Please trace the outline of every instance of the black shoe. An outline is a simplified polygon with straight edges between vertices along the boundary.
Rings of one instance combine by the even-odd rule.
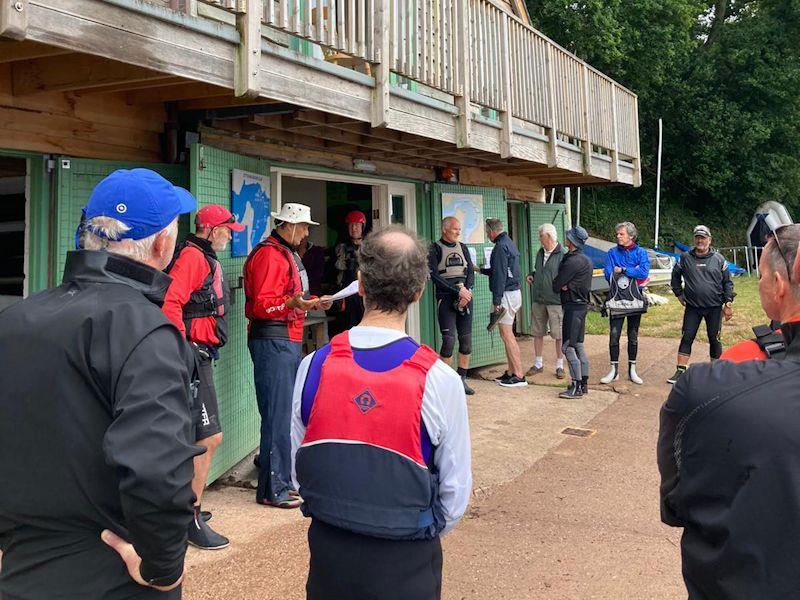
[[[475,394],[475,390],[470,387],[467,382],[465,376],[462,376],[461,378],[464,389],[465,394],[468,395],[473,395]]]
[[[253,459],[253,463],[256,468],[256,469],[260,469],[260,456],[257,454],[256,454]]]
[[[499,383],[508,379],[512,377],[512,376],[508,371],[504,371],[503,375],[502,375],[493,379],[494,382]]]
[[[191,545],[201,549],[212,550],[222,549],[227,547],[231,544],[228,539],[214,531],[201,516],[199,511],[196,511],[195,517],[189,525],[188,536],[188,543]]]
[[[675,384],[680,377],[684,374],[686,369],[682,369],[678,368],[674,374],[670,377],[666,381],[671,384]]]
[[[581,381],[573,380],[569,388],[559,394],[559,398],[573,399],[576,398],[582,398],[583,394],[581,388]]]
[[[212,518],[212,513],[209,511],[201,511],[200,516],[201,514],[202,519],[206,522],[210,521]]]
[[[522,378],[513,375],[509,378],[498,382],[500,386],[507,387],[524,387],[529,385],[526,379]]]
[[[489,319],[489,323],[487,326],[487,331],[491,332],[495,329],[499,322],[506,312],[506,310],[503,306],[498,311],[494,311],[490,313]]]
[[[587,395],[589,393],[588,380],[588,375],[587,377],[583,377],[580,384],[581,391],[583,395]]]

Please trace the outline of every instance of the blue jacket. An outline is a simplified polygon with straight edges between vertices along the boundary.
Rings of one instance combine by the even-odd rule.
[[[494,241],[495,246],[492,251],[490,259],[490,267],[481,269],[481,272],[490,278],[489,287],[492,294],[493,305],[501,305],[503,296],[506,291],[520,290],[520,253],[516,246],[507,233],[503,231]]]
[[[634,243],[632,247],[626,248],[616,245],[607,252],[604,270],[604,275],[607,281],[610,281],[614,268],[618,266],[623,268],[625,274],[636,279],[639,286],[645,285],[649,279],[650,263],[647,251]]]

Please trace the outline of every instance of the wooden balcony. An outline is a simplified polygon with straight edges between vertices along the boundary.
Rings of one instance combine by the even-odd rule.
[[[34,52],[44,46],[98,56],[119,64],[118,75],[97,84],[128,92],[140,102],[192,100],[192,90],[228,90],[229,107],[277,104],[278,108],[240,113],[238,119],[215,118],[203,128],[207,136],[232,135],[249,142],[274,141],[303,147],[314,139],[337,145],[351,155],[377,160],[398,161],[422,167],[451,165],[535,179],[543,185],[618,183],[640,185],[637,96],[574,56],[491,0],[174,0],[147,2],[136,0],[19,0],[3,2],[0,12],[0,35],[25,41],[16,56],[36,60],[50,55]],[[35,77],[14,77],[14,94],[36,92]],[[56,68],[68,75],[69,61]]]

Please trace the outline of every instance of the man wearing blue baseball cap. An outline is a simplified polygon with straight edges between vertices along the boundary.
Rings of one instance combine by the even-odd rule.
[[[195,366],[193,355],[179,332],[159,308],[170,281],[162,271],[173,256],[179,215],[195,208],[193,196],[147,169],[118,170],[99,183],[91,194],[76,236],[79,250],[67,254],[63,283],[58,287],[36,294],[0,313],[0,387],[0,456],[9,458],[0,462],[0,548],[3,553],[0,596],[5,598],[180,599],[189,524],[193,517],[193,458],[201,451],[193,445],[192,394]]]

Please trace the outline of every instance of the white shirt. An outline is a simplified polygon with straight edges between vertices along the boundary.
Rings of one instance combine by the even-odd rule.
[[[428,372],[421,409],[422,419],[434,449],[434,462],[439,474],[439,495],[446,523],[445,532],[451,529],[465,513],[472,490],[471,450],[469,426],[465,395],[461,379],[455,371],[439,359]],[[302,391],[314,353],[304,358],[298,370],[293,397],[291,434],[292,448],[292,478],[296,487],[295,457],[306,431],[301,415]],[[350,342],[356,350],[380,347],[407,336],[403,332],[387,328],[357,326],[350,330]]]

